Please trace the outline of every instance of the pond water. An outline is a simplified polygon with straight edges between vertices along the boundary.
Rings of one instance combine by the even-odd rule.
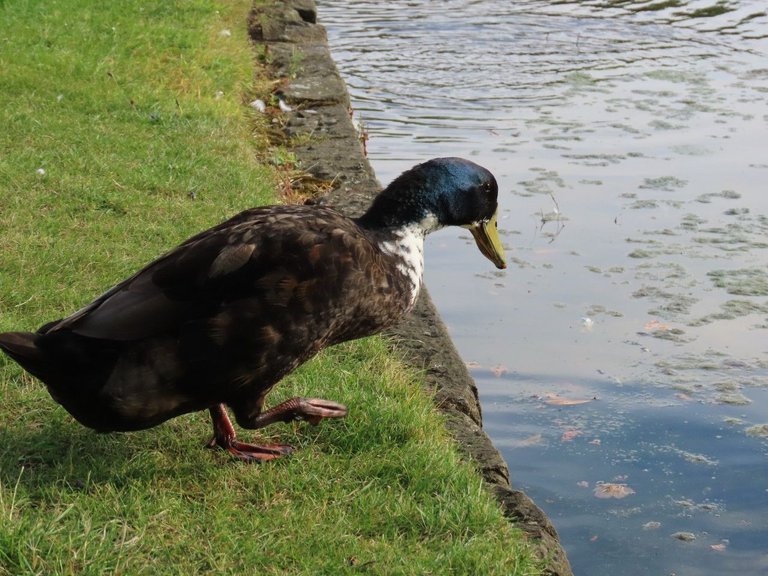
[[[320,0],[320,21],[327,27],[333,55],[350,89],[356,114],[369,134],[368,154],[383,183],[416,163],[435,156],[465,156],[493,170],[500,184],[501,230],[508,250],[509,270],[497,272],[477,252],[470,238],[451,229],[434,234],[427,243],[426,283],[480,389],[486,428],[510,466],[513,485],[526,490],[553,519],[577,575],[687,575],[768,574],[768,114],[768,8],[763,1],[567,1],[417,0],[385,2]]]

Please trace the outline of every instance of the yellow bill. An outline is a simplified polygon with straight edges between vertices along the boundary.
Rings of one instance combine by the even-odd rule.
[[[506,264],[504,250],[498,233],[497,224],[497,211],[489,220],[477,222],[469,226],[469,229],[472,234],[481,253],[489,259],[497,268],[502,269],[506,268]]]

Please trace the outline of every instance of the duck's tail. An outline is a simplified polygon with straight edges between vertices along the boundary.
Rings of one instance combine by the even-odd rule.
[[[9,332],[5,333],[0,333],[0,348],[28,372],[33,375],[44,380],[46,364],[44,354],[37,345],[40,334],[24,332]]]

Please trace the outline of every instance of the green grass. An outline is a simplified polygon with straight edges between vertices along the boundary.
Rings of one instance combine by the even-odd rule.
[[[299,393],[347,403],[350,417],[313,427],[303,424],[276,426],[257,434],[258,439],[286,441],[300,448],[293,457],[261,466],[236,462],[225,453],[201,448],[211,433],[207,413],[185,415],[149,431],[102,436],[80,426],[48,396],[45,388],[0,354],[0,574],[538,574],[527,546],[504,519],[473,468],[460,460],[417,376],[394,358],[381,338],[373,338],[327,351],[283,382],[269,399],[274,403]],[[70,312],[182,239],[246,207],[273,201],[275,174],[261,163],[267,125],[242,103],[265,87],[254,84],[252,53],[244,35],[248,2],[92,2],[65,0],[47,2],[0,0],[0,221],[0,330],[27,330]]]
[[[211,432],[205,413],[178,418],[150,432],[100,436],[75,425],[60,409],[31,398],[31,391],[11,393],[10,404],[23,411],[25,403],[40,404],[32,415],[26,411],[17,426],[4,430],[0,500],[0,563],[11,574],[27,573],[224,574],[356,574],[362,569],[375,574],[536,574],[512,528],[504,521],[473,470],[461,462],[445,437],[443,425],[416,383],[389,354],[380,338],[333,349],[286,381],[273,396],[275,400],[295,394],[313,394],[345,402],[352,408],[348,419],[313,427],[302,424],[269,429],[266,438],[294,443],[299,449],[291,458],[260,466],[233,462],[225,452],[213,452],[200,448]]]
[[[272,200],[273,173],[256,163],[254,147],[259,138],[249,131],[243,98],[248,92],[253,69],[250,47],[245,39],[244,18],[248,8],[240,2],[239,24],[223,14],[229,9],[204,0],[179,2],[121,2],[110,7],[98,2],[40,2],[23,0],[0,3],[0,150],[0,228],[3,234],[3,251],[15,255],[3,265],[0,281],[1,328],[68,311],[154,255],[245,207]],[[232,36],[220,36],[223,29],[231,29]]]

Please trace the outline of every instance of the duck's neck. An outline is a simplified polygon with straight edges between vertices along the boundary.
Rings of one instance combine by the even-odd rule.
[[[394,259],[397,270],[407,279],[409,290],[409,310],[415,303],[421,287],[424,268],[424,240],[427,232],[420,224],[414,223],[401,227],[388,229],[386,233],[382,235],[378,244],[381,251]]]
[[[394,259],[396,269],[406,278],[409,289],[409,310],[415,303],[421,287],[424,268],[424,240],[427,234],[441,227],[439,219],[433,211],[431,199],[425,194],[415,194],[411,185],[405,186],[407,173],[396,180],[386,189],[376,197],[368,211],[357,219],[357,224],[377,238],[377,244],[382,252]],[[405,189],[398,194],[394,193],[400,188]]]

